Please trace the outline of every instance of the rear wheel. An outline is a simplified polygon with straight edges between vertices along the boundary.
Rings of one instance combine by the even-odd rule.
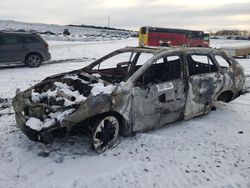
[[[102,153],[104,152],[115,144],[116,141],[119,133],[119,126],[120,128],[119,122],[117,118],[113,116],[106,116],[97,121],[97,122],[93,130],[92,135],[92,143],[94,150],[98,152],[98,153]]]
[[[26,57],[25,61],[25,65],[26,65],[32,68],[37,67],[39,67],[41,65],[42,61],[42,57],[38,54],[32,53],[34,54],[30,54]]]
[[[162,47],[168,47],[170,46],[166,43],[162,43],[161,46]]]

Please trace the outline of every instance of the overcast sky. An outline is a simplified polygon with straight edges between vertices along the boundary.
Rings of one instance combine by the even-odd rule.
[[[110,26],[120,28],[137,29],[141,26],[145,25],[150,26],[156,26],[178,28],[199,29],[207,31],[215,31],[221,29],[229,29],[250,30],[250,0],[185,0],[187,1],[181,0],[0,0],[0,20],[15,20],[19,21],[60,24],[81,24],[107,26],[108,24],[108,15],[110,18]]]

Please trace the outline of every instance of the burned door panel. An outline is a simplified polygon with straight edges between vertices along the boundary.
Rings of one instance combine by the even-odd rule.
[[[156,110],[156,115],[159,117],[156,126],[161,126],[167,123],[169,123],[178,120],[183,119],[186,100],[186,81],[183,79],[179,79],[171,82],[163,83],[168,85],[167,86],[165,90],[160,92],[158,92],[158,98]],[[165,100],[161,100],[161,96],[165,96]]]
[[[158,99],[156,86],[154,84],[154,86],[147,88],[134,87],[132,90],[132,104],[131,108],[132,112],[132,116],[133,132],[138,131],[147,130],[152,129],[156,122],[157,122],[157,118],[155,114],[155,103],[156,105]]]
[[[137,81],[137,84],[141,86],[133,88],[133,98],[132,111],[133,119],[134,131],[142,130],[146,130],[159,127],[163,125],[183,118],[184,110],[186,99],[186,90],[187,86],[185,81],[184,81],[182,68],[183,63],[181,55],[165,55],[158,58]]]
[[[205,54],[201,55],[189,54],[187,57],[188,68],[189,72],[189,76],[188,80],[189,82],[189,86],[186,106],[185,109],[185,119],[189,119],[198,115],[205,114],[209,112],[213,102],[217,96],[218,92],[222,89],[223,81],[224,79],[222,75],[220,75],[218,67],[213,62],[209,56]]]
[[[183,79],[179,79],[171,82],[167,82],[163,83],[155,84],[148,88],[143,89],[138,87],[133,88],[132,116],[133,126],[133,131],[138,131],[147,130],[159,127],[165,124],[178,120],[183,119],[186,100],[186,83]]]

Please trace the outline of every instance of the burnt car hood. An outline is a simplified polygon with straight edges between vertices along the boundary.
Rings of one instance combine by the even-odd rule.
[[[48,77],[41,82],[26,90],[22,92],[18,92],[13,101],[13,107],[16,113],[16,116],[23,116],[22,118],[18,117],[18,118],[23,120],[19,123],[17,119],[18,124],[23,124],[33,130],[38,131],[42,131],[46,129],[60,125],[64,118],[75,112],[80,105],[85,102],[94,97],[101,95],[109,95],[116,90],[117,86],[106,81],[102,79],[100,75],[96,73],[89,72],[81,70],[65,73],[56,75]]]

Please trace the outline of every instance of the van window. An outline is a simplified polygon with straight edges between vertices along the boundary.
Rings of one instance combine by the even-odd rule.
[[[22,41],[25,43],[39,43],[39,41],[36,37],[32,36],[22,36]]]
[[[142,27],[141,30],[141,34],[146,34],[146,27]]]
[[[7,45],[20,44],[21,42],[19,37],[14,35],[4,35],[2,36],[3,42],[3,43]]]

